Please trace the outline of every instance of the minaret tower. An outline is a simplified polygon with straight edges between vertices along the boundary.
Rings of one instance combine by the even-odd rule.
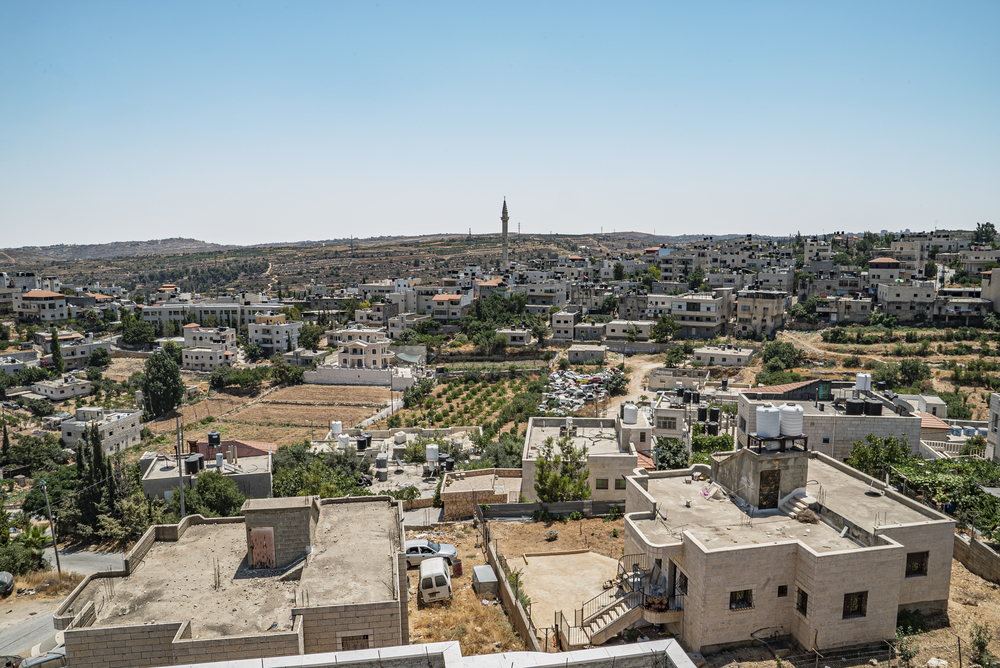
[[[505,198],[504,199],[501,218],[502,224],[502,253],[501,270],[507,270],[509,266],[508,261],[508,222],[509,218]]]

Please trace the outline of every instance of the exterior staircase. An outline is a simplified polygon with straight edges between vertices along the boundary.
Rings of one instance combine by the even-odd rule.
[[[642,596],[640,591],[621,598],[603,609],[584,626],[591,645],[600,645],[612,637],[643,617]]]
[[[782,503],[780,509],[793,517],[797,516],[799,512],[810,508],[808,507],[818,501],[804,492],[797,492]]]

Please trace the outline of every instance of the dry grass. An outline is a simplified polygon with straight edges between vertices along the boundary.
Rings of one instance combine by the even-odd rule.
[[[474,593],[471,586],[473,566],[487,563],[478,545],[480,539],[469,523],[457,523],[449,530],[431,535],[434,540],[454,544],[463,563],[463,576],[453,577],[453,600],[418,607],[416,597],[417,569],[411,569],[408,574],[411,585],[408,604],[410,636],[409,643],[416,644],[458,640],[464,656],[526,650],[526,644],[517,634],[501,605],[488,596],[489,605],[483,605],[481,598]],[[425,532],[407,532],[407,538],[427,536]]]
[[[74,572],[64,572],[61,581],[54,570],[49,571],[37,571],[15,578],[15,591],[22,588],[36,591],[34,597],[62,598],[71,593],[79,583],[83,581],[84,576]]]
[[[490,537],[497,542],[498,550],[508,558],[518,557],[523,554],[530,553],[585,549],[617,560],[623,555],[624,545],[624,519],[606,523],[600,518],[590,518],[577,521],[533,522],[529,523],[511,522],[490,522]],[[558,531],[558,537],[553,541],[546,540],[545,534],[553,529]]]
[[[289,401],[325,404],[352,405],[383,405],[388,403],[390,396],[390,389],[379,387],[344,386],[313,385],[300,385],[281,389],[268,396],[266,401],[273,402]]]
[[[352,427],[378,411],[377,406],[309,405],[271,404],[262,402],[239,411],[226,418],[225,422],[251,424],[292,425],[307,427],[311,424],[324,435],[331,420],[339,420],[347,427]]]

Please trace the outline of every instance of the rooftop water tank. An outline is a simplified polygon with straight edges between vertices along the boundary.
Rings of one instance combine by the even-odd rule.
[[[855,389],[859,391],[871,391],[871,374],[867,373],[858,373],[856,376],[856,382]]]
[[[439,458],[439,445],[431,443],[433,444],[427,444],[425,454],[427,462],[437,462]]]
[[[637,423],[638,413],[637,407],[633,404],[628,403],[623,405],[623,423],[633,425]]]
[[[882,413],[882,402],[875,400],[865,400],[865,407],[864,411],[865,415],[874,416],[880,416]]]
[[[779,419],[781,436],[798,436],[802,435],[804,410],[799,404],[787,403],[781,406]]]
[[[708,408],[706,405],[702,404],[697,407],[697,422],[706,422],[708,419]]]
[[[719,422],[720,414],[720,406],[711,406],[709,410],[709,421],[715,422]]]
[[[708,435],[713,436],[718,436],[719,427],[718,422],[714,421],[710,421],[706,424],[707,428]]]
[[[402,431],[397,431],[394,436],[394,444],[405,444],[407,441],[407,437],[406,433]]]
[[[756,426],[758,438],[774,438],[780,436],[780,426],[779,409],[775,407],[772,404],[768,403],[757,407],[756,412]]]
[[[336,437],[337,447],[345,449],[350,445],[351,439],[349,435],[344,433],[342,433]]]
[[[216,431],[212,431],[207,433],[208,439],[208,446],[215,448],[221,447],[221,436],[220,432]]]
[[[864,414],[865,401],[863,399],[855,398],[850,398],[846,400],[846,414],[856,416]]]
[[[331,421],[331,425],[330,430],[332,435],[336,436],[342,433],[342,421]]]

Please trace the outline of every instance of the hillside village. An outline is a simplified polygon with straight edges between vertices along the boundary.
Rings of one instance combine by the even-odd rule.
[[[43,261],[24,255],[0,275],[1,569],[17,579],[0,627],[0,655],[25,655],[41,640],[69,666],[266,665],[576,665],[638,661],[646,653],[675,668],[752,662],[770,666],[926,664],[929,659],[990,665],[1000,654],[1000,306],[1000,249],[993,224],[962,231],[850,233],[775,238],[752,235],[650,242],[623,234],[554,238],[509,233],[506,200],[499,235],[386,243],[373,249],[359,242],[260,251],[192,246],[198,257],[150,254],[133,261],[88,249],[92,266],[67,256],[69,246]],[[421,561],[446,554],[448,600],[425,599]],[[73,574],[81,551],[104,555],[106,565]],[[52,625],[26,631],[43,600]],[[54,535],[65,562],[43,546]]]

